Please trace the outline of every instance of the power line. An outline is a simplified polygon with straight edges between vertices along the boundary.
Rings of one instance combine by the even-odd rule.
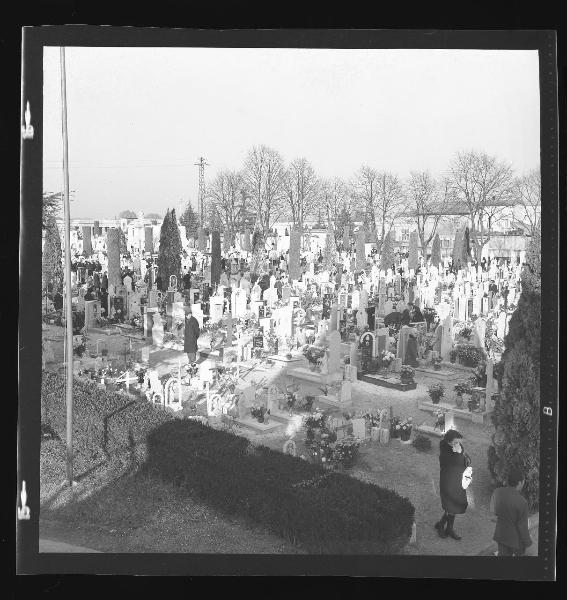
[[[198,211],[200,222],[201,227],[203,227],[204,219],[205,188],[204,175],[204,166],[210,166],[206,162],[204,157],[200,157],[198,163],[194,163],[194,165],[199,167],[199,178],[198,201]]]

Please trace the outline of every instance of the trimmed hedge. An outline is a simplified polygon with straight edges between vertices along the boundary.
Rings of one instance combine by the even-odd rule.
[[[184,487],[201,500],[228,514],[246,518],[301,546],[311,553],[352,553],[395,554],[409,541],[415,509],[409,501],[396,493],[342,474],[326,472],[322,467],[262,446],[256,448],[247,439],[191,421],[177,420],[164,423],[148,435],[148,458],[142,471]]]

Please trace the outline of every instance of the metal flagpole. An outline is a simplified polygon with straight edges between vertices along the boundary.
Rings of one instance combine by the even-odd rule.
[[[72,308],[71,271],[70,233],[69,173],[68,168],[67,106],[66,91],[65,48],[60,46],[61,83],[62,117],[63,161],[64,196],[65,254],[66,304],[66,353],[65,360],[67,365],[66,408],[67,478],[69,486],[73,485],[73,434],[72,429],[73,389],[73,331]]]

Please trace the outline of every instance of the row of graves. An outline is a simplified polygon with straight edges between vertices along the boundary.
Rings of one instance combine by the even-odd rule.
[[[117,285],[110,289],[112,310],[140,316],[140,321],[119,328],[130,349],[119,370],[104,355],[104,341],[96,340],[93,368],[77,367],[98,376],[100,385],[108,385],[109,375],[114,375],[114,384],[175,412],[183,412],[189,398],[196,416],[228,418],[257,432],[285,429],[286,433],[297,432],[313,414],[314,406],[325,415],[335,413],[332,427],[339,441],[345,432],[345,438],[387,440],[383,430],[407,436],[408,421],[394,418],[364,419],[364,436],[358,417],[345,424],[337,416],[352,406],[352,387],[359,380],[400,391],[416,389],[416,373],[442,385],[454,382],[474,366],[471,356],[483,354],[459,348],[483,348],[487,318],[495,320],[498,337],[504,338],[507,314],[500,299],[487,291],[490,279],[513,290],[520,274],[509,271],[485,272],[470,267],[454,275],[423,266],[418,274],[409,270],[383,272],[374,266],[361,276],[356,286],[350,270],[339,289],[325,271],[316,275],[311,268],[301,279],[283,285],[280,299],[273,277],[264,293],[256,283],[248,297],[246,290],[218,285],[213,292],[205,278],[182,295],[173,276],[164,295],[152,285],[153,274],[147,287],[140,276],[131,286]],[[493,399],[493,371],[490,359],[486,365],[487,382],[469,393],[479,401],[467,410],[431,397],[431,402],[420,401],[419,409],[430,411],[438,421],[419,428],[434,435],[451,426],[455,417],[482,420],[490,412]],[[160,348],[183,349],[184,304],[190,304],[209,346],[201,349],[202,363],[186,366],[180,362],[166,377],[151,366],[150,354]],[[290,381],[283,390],[262,382],[247,383],[244,378],[249,373],[271,373],[280,369]],[[425,320],[402,326],[399,317],[411,301],[424,307]],[[96,330],[98,305],[83,298],[87,330]],[[307,381],[325,392],[314,397],[301,393]],[[470,336],[455,324],[469,323],[475,317]],[[146,344],[133,356],[132,341]],[[508,297],[509,307],[516,293]]]

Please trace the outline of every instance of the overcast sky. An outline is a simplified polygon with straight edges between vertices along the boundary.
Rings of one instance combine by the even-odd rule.
[[[112,218],[125,209],[164,213],[168,207],[178,207],[180,200],[196,202],[198,186],[196,160],[203,155],[209,164],[205,172],[208,180],[222,168],[240,169],[251,146],[265,144],[279,151],[287,163],[297,157],[307,157],[319,176],[349,178],[364,164],[405,177],[413,170],[428,170],[435,175],[443,174],[457,150],[479,149],[508,161],[520,173],[539,166],[539,103],[538,58],[536,51],[421,50],[170,48],[66,48],[70,186],[76,193],[71,218]],[[44,48],[44,191],[62,190],[61,106],[59,48]]]

